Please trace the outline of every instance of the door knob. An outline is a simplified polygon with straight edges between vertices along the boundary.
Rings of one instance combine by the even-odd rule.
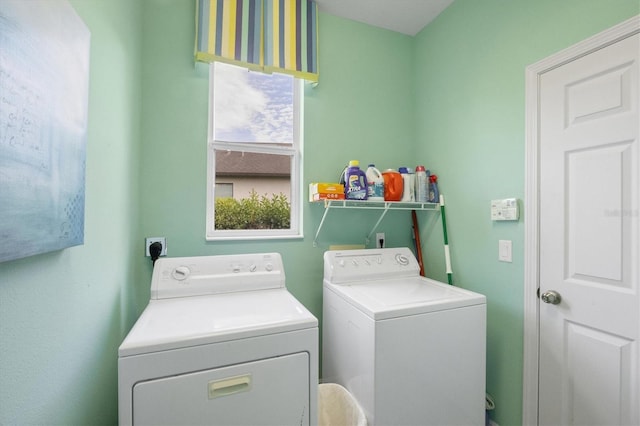
[[[543,302],[556,305],[560,303],[561,302],[561,298],[560,294],[555,291],[551,290],[546,292],[541,295],[541,298]]]

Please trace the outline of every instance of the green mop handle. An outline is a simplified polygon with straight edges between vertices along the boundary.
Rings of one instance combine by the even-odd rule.
[[[441,193],[439,198],[440,204],[440,209],[441,213],[443,230],[444,240],[445,261],[446,269],[448,284],[452,285],[452,272],[447,232],[445,210],[445,206],[444,197]]]

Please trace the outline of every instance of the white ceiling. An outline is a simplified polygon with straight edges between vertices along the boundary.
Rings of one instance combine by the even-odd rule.
[[[322,12],[372,25],[378,27],[414,36],[419,32],[455,0],[316,0],[319,8]]]

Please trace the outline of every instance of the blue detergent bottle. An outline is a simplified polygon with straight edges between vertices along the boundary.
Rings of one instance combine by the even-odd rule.
[[[351,160],[348,167],[345,172],[345,198],[351,200],[367,200],[367,180],[365,172],[360,169],[358,160]]]

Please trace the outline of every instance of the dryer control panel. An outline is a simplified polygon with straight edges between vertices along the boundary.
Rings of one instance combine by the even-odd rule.
[[[151,299],[161,299],[255,290],[285,287],[285,274],[282,259],[279,253],[259,253],[255,254],[225,255],[189,257],[159,258],[154,265],[151,287]]]
[[[409,248],[405,247],[398,248],[374,249],[339,251],[327,251],[324,255],[324,279],[334,284],[347,284],[352,282],[405,277],[418,276],[420,268],[417,260]]]

